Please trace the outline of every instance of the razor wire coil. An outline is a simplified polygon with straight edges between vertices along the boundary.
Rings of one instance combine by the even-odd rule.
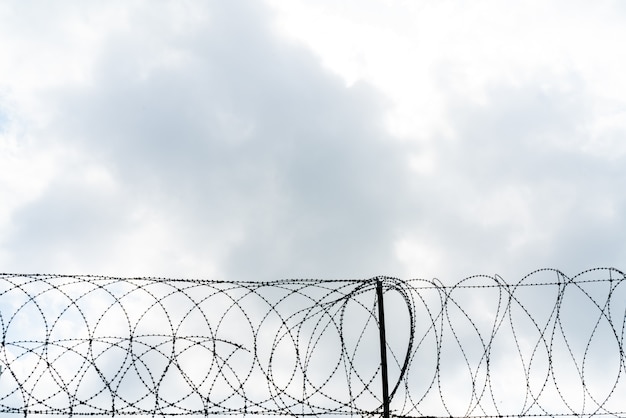
[[[124,415],[161,417],[222,415],[375,416],[382,414],[381,373],[376,285],[381,280],[384,288],[391,414],[398,417],[626,416],[626,359],[623,340],[626,329],[626,275],[615,268],[597,268],[569,277],[557,270],[545,269],[532,272],[515,283],[508,283],[498,276],[471,276],[449,287],[436,280],[400,280],[384,276],[365,280],[284,280],[268,282],[236,282],[203,280],[31,274],[0,274],[0,413],[43,416]]]

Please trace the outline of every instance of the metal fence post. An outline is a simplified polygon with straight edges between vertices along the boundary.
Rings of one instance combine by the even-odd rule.
[[[388,380],[387,360],[386,351],[386,343],[385,324],[384,313],[383,290],[383,286],[381,278],[377,277],[377,284],[376,288],[377,296],[378,314],[381,363],[382,386],[383,406],[383,414],[382,418],[389,418],[390,415]]]

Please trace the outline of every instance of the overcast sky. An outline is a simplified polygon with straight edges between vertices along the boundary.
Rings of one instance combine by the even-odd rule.
[[[593,266],[626,267],[626,193],[626,3],[618,1],[456,1],[452,0],[266,1],[37,1],[3,0],[0,4],[0,270],[8,272],[184,277],[237,280],[265,280],[289,278],[365,278],[381,274],[404,278],[440,279],[448,284],[473,274],[499,274],[511,282],[540,267],[556,267],[571,275]]]

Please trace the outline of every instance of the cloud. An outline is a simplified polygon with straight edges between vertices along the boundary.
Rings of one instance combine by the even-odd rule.
[[[553,265],[571,276],[590,266],[619,266],[626,255],[622,234],[624,227],[624,106],[620,54],[607,55],[621,31],[599,30],[595,15],[581,35],[573,35],[587,14],[572,6],[563,21],[549,5],[537,20],[534,9],[521,4],[492,10],[489,1],[466,9],[442,3],[420,9],[416,25],[411,14],[400,14],[409,36],[394,28],[395,11],[379,21],[379,14],[366,11],[366,24],[350,26],[352,35],[342,39],[318,18],[307,30],[324,31],[324,49],[336,39],[339,46],[365,39],[375,46],[348,56],[342,48],[331,51],[340,66],[315,52],[276,30],[276,17],[258,1],[234,0],[226,2],[162,2],[159,9],[144,1],[90,5],[68,1],[51,10],[7,2],[0,6],[0,34],[7,44],[0,83],[0,262],[6,271],[255,280],[291,278],[365,278],[380,274],[409,278],[439,278],[448,285],[470,275],[499,273],[509,283],[538,268]],[[478,319],[488,317],[494,298],[478,298],[468,292],[463,300]],[[528,308],[546,308],[543,297],[528,296]],[[446,360],[451,376],[461,355]],[[594,32],[607,42],[583,41]],[[392,338],[400,339],[401,323],[396,322]],[[431,344],[423,358],[435,359]],[[459,311],[463,331],[471,330]],[[333,28],[345,29],[340,18]]]
[[[619,264],[625,252],[617,237],[623,226],[623,114],[620,54],[607,55],[619,13],[601,30],[598,23],[613,6],[591,10],[575,8],[560,16],[553,7],[515,5],[515,10],[473,6],[453,14],[448,4],[405,10],[395,3],[393,11],[380,17],[372,8],[354,18],[349,7],[340,14],[314,12],[315,20],[326,32],[315,40],[316,24],[296,33],[302,12],[289,14],[292,25],[283,25],[283,15],[259,2],[239,1],[227,2],[164,2],[160,10],[142,1],[71,8],[71,1],[49,12],[49,20],[17,3],[6,3],[1,35],[7,39],[6,81],[2,84],[2,148],[1,189],[5,205],[0,211],[0,253],[7,270],[126,275],[205,276],[228,279],[275,279],[287,277],[369,277],[377,274],[426,278],[439,277],[449,283],[475,273],[499,273],[511,281],[538,267],[553,266],[572,274],[590,266]],[[597,33],[601,40],[592,42],[574,30],[587,14],[584,34]],[[344,37],[336,30],[353,17],[352,34]],[[33,30],[25,30],[28,19],[41,23]],[[510,23],[521,14],[523,23]]]
[[[619,190],[624,187],[618,156],[609,157],[589,152],[595,140],[589,133],[594,118],[589,104],[591,97],[584,84],[574,75],[568,80],[540,72],[520,84],[496,83],[488,87],[480,103],[450,91],[447,108],[450,134],[438,136],[433,146],[434,167],[430,177],[434,186],[421,186],[421,193],[433,197],[426,210],[431,216],[415,229],[429,232],[421,245],[429,241],[456,266],[443,269],[456,277],[493,270],[511,279],[537,267],[558,266],[573,274],[593,266],[614,264],[622,252],[616,242],[624,223],[620,216],[624,203]]]
[[[69,251],[75,268],[88,269],[92,259],[112,253],[105,247],[121,245],[123,237],[142,227],[143,220],[130,215],[146,210],[156,214],[173,236],[156,242],[148,233],[141,241],[144,246],[173,246],[174,259],[143,266],[145,274],[158,274],[168,263],[177,264],[185,255],[215,260],[224,279],[270,279],[299,276],[360,277],[394,270],[393,241],[399,208],[403,203],[407,172],[404,156],[384,129],[382,100],[372,88],[361,84],[347,89],[339,79],[321,68],[316,58],[303,48],[280,41],[265,22],[268,12],[246,1],[211,4],[205,11],[207,19],[183,28],[138,9],[128,13],[129,27],[109,30],[89,82],[47,90],[46,97],[54,115],[45,132],[46,140],[101,168],[116,190],[108,194],[100,185],[83,184],[84,173],[64,170],[59,180],[50,182],[45,192],[13,216],[14,232],[8,243],[16,259],[47,259],[40,266],[59,270],[61,266],[48,256],[68,242],[82,251]],[[132,251],[117,255],[120,266],[136,270]],[[114,267],[106,273],[125,274],[123,269]],[[79,185],[66,186],[70,178]],[[203,270],[186,272],[202,276]]]

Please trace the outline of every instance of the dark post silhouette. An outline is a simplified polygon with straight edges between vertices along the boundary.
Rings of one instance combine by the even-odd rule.
[[[386,342],[385,325],[384,312],[383,291],[382,280],[378,276],[376,289],[377,295],[378,313],[380,342],[381,364],[382,386],[383,408],[383,413],[382,418],[389,418],[390,416],[388,380],[387,360],[386,351]]]

